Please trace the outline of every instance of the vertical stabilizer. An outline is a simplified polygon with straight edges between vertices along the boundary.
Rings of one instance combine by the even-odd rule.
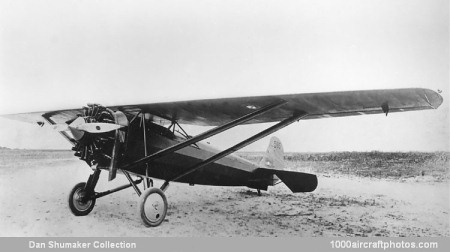
[[[283,146],[280,140],[276,137],[273,137],[270,139],[270,143],[263,158],[261,160],[259,164],[260,167],[263,168],[277,169],[281,169],[285,168],[284,159],[284,151]]]

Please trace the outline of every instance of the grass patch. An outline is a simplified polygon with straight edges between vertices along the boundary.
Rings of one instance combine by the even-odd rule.
[[[31,150],[9,149],[0,149],[0,168],[21,168],[33,166],[48,165],[70,161],[78,160],[79,159],[73,156],[73,151],[59,150]]]
[[[449,180],[450,156],[450,152],[434,152],[430,153],[416,152],[382,152],[374,151],[372,152],[341,152],[319,153],[286,153],[284,159],[288,168],[292,170],[326,174],[350,174],[363,177],[388,178],[406,178],[422,176],[432,176],[436,181]],[[244,152],[237,154],[256,163],[261,159],[264,153],[254,152]]]

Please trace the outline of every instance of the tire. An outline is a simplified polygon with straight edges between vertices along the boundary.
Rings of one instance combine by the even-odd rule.
[[[140,196],[139,205],[139,210],[141,218],[145,226],[150,227],[155,227],[160,225],[164,221],[167,211],[168,207],[167,200],[163,191],[158,188],[149,188]]]
[[[93,209],[95,205],[96,200],[95,198],[88,201],[84,203],[80,201],[81,194],[84,192],[84,189],[86,185],[85,181],[80,183],[76,184],[69,194],[68,203],[69,203],[69,207],[72,213],[76,216],[85,216],[89,214]]]

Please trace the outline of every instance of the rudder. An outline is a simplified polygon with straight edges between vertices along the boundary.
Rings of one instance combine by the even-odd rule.
[[[263,168],[277,169],[281,169],[285,168],[284,157],[284,151],[283,146],[281,142],[277,137],[273,136],[270,140],[269,146],[268,147],[264,156],[259,163],[259,166]]]

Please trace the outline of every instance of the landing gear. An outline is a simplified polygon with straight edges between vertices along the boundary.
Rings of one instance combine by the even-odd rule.
[[[123,171],[123,172],[129,180],[130,183],[117,187],[117,188],[102,192],[95,192],[95,187],[98,181],[100,175],[101,169],[96,169],[93,174],[90,175],[87,183],[83,182],[76,184],[74,188],[70,192],[68,201],[71,212],[76,216],[84,216],[89,214],[93,209],[95,205],[96,199],[128,188],[133,187],[138,195],[141,195],[140,191],[136,186],[141,183],[143,179],[132,180],[130,176],[127,172]]]
[[[94,190],[100,174],[100,170],[96,170],[89,178],[87,183],[83,182],[77,184],[71,191],[69,195],[69,207],[72,213],[76,216],[84,216],[89,214],[93,209],[95,205],[96,199],[124,189],[131,187],[135,189],[136,193],[140,196],[139,205],[138,205],[141,218],[145,226],[150,227],[155,227],[161,224],[166,217],[168,206],[167,200],[162,189],[156,188],[149,188],[142,193],[137,186],[144,180],[141,178],[137,180],[132,180],[131,176],[126,171],[122,171],[130,183],[104,192],[95,192]],[[168,184],[165,184],[163,189],[167,188]],[[152,184],[153,180],[148,180]]]
[[[95,205],[96,199],[94,198],[90,199],[86,199],[86,193],[85,186],[86,188],[86,183],[82,182],[75,185],[71,192],[70,192],[68,201],[71,212],[76,216],[85,216],[89,214],[93,209]]]
[[[149,188],[140,196],[139,207],[140,214],[143,222],[145,226],[150,227],[155,227],[159,225],[164,221],[167,211],[168,207],[167,200],[164,193],[161,189],[155,188]]]

